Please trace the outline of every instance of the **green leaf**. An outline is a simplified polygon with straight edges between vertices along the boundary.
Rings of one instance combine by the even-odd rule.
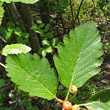
[[[84,105],[88,108],[92,107],[93,108],[95,109],[93,110],[109,110],[110,108],[110,89],[106,90],[103,90],[97,93],[88,100],[88,103],[84,104],[82,105]]]
[[[81,87],[87,80],[98,73],[99,73],[100,69],[99,66],[100,66],[102,62],[103,61],[98,58],[101,57],[103,53],[100,49],[102,45],[100,41],[101,41],[101,36],[100,38],[99,33],[97,30],[95,26],[92,22],[88,22],[85,24],[83,24],[78,27],[75,28],[75,30],[71,30],[70,35],[70,37],[66,36],[64,38],[64,44],[59,44],[57,48],[58,50],[58,55],[60,56],[54,56],[54,60],[55,66],[57,70],[59,75],[59,79],[62,84],[67,87],[68,87],[72,84],[76,85],[77,87]]]
[[[45,50],[47,53],[51,53],[53,51],[51,46],[49,46],[45,48]]]
[[[11,39],[14,32],[14,30],[12,28],[10,31],[5,34],[5,39],[8,41]]]
[[[45,46],[45,45],[49,46],[50,44],[50,42],[49,41],[45,39],[46,40],[42,40],[42,45]]]
[[[16,35],[21,36],[22,32],[20,28],[18,27],[16,27],[15,32]]]
[[[23,44],[27,44],[29,41],[29,39],[25,39],[24,41],[23,39]]]
[[[42,58],[42,59],[36,54],[32,55],[28,53],[26,54],[12,55],[8,55],[6,59],[6,63],[7,68],[6,71],[8,72],[8,76],[12,78],[10,79],[17,84],[21,90],[28,92],[29,92],[30,95],[35,96],[41,97],[47,99],[51,99],[55,98],[56,93],[57,89],[57,83],[58,85],[56,74],[54,69],[50,67],[50,65],[47,59],[46,58]]]
[[[23,38],[29,38],[30,34],[29,36],[29,33],[22,33]]]
[[[42,28],[46,25],[43,23],[39,25],[39,28]]]
[[[110,89],[106,89],[108,90],[102,90],[94,95],[87,100],[90,101],[98,101],[99,100],[103,102],[104,103],[108,103],[109,100],[110,102],[110,93]],[[109,101],[109,105],[110,103]]]
[[[49,32],[46,34],[46,37],[51,39],[52,37],[53,39],[53,33]]]
[[[42,56],[45,57],[46,55],[46,51],[44,50],[42,50]]]
[[[66,8],[68,3],[68,0],[60,0],[60,4],[62,8],[63,7]]]
[[[4,85],[5,81],[4,79],[0,79],[0,88]]]
[[[23,38],[21,37],[17,37],[17,43],[23,43]]]
[[[4,11],[3,6],[2,8],[3,3],[4,2],[0,1],[0,24],[1,26],[2,18],[4,15]]]
[[[7,26],[7,30],[10,31],[13,29],[13,23],[9,22],[8,22]]]
[[[51,25],[49,24],[48,23],[45,27],[45,32],[48,32],[50,29]]]
[[[3,48],[2,53],[2,55],[7,56],[9,54],[13,54],[26,53],[30,51],[31,49],[31,48],[25,45],[21,44],[10,44],[12,45],[7,45]]]
[[[42,29],[35,29],[35,32],[41,34],[45,33],[44,32],[44,30]]]
[[[44,38],[42,39],[46,39],[46,34],[43,33],[39,35],[42,37]]]
[[[93,108],[93,110],[109,110],[110,108],[110,106],[106,105],[106,104],[99,101],[95,101],[97,102],[92,102],[84,104],[80,104],[87,107],[85,108],[89,108],[87,109],[90,110]]]
[[[32,4],[38,1],[39,0],[2,0],[0,1],[8,3],[13,2],[20,2],[28,4],[28,3],[31,4]]]
[[[44,49],[45,48],[39,48],[38,53],[39,54],[41,54]]]
[[[35,24],[32,24],[32,27],[35,29],[38,27],[37,24],[33,23]]]
[[[56,46],[58,44],[59,38],[57,37],[53,39],[52,38],[52,42],[51,40],[53,46]]]

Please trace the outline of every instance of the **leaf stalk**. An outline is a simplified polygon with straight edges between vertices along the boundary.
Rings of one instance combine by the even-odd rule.
[[[56,102],[57,101],[60,103],[64,103],[64,101],[58,98],[56,98]]]
[[[68,101],[72,100],[76,95],[76,93],[69,99],[68,100]]]

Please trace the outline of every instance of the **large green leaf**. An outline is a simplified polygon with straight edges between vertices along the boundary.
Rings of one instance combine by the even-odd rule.
[[[92,110],[89,108],[93,108],[93,110],[110,110],[110,106],[106,105],[106,104],[99,101],[95,102],[89,102],[91,103],[81,104],[87,107],[89,109],[87,110]]]
[[[48,60],[45,58],[40,59],[40,57],[36,54],[32,55],[28,53],[27,54],[11,55],[7,56],[6,61],[7,65],[6,63],[7,68],[8,76],[12,78],[10,79],[17,84],[18,86],[19,84],[19,88],[25,91],[30,93],[30,95],[34,96],[43,97],[41,98],[51,99],[55,98],[56,93],[57,89],[57,78],[54,69],[50,67]]]
[[[29,4],[27,3],[31,4],[37,2],[39,0],[2,0],[0,1],[8,3],[13,2],[19,2],[26,3]]]
[[[110,89],[106,90],[103,90],[97,93],[88,100],[89,103],[84,104],[87,108],[91,108],[90,107],[94,108],[94,110],[110,110]]]
[[[110,106],[110,101],[109,103],[110,99],[110,89],[106,90],[102,90],[91,97],[90,97],[88,101],[95,101],[99,100],[105,103],[108,103],[108,101]]]
[[[13,54],[26,53],[30,51],[31,49],[31,48],[25,45],[21,44],[10,44],[12,45],[7,45],[3,48],[2,53],[2,55],[7,56],[9,54]]]
[[[98,73],[99,73],[100,69],[99,66],[101,65],[102,61],[103,60],[98,59],[103,53],[100,49],[102,45],[100,41],[101,41],[101,39],[97,30],[95,26],[92,22],[88,22],[85,24],[83,24],[78,27],[75,28],[75,30],[71,30],[70,33],[70,37],[67,36],[67,34],[64,38],[64,44],[59,44],[57,48],[58,50],[58,56],[54,56],[54,62],[59,75],[59,79],[62,84],[67,87],[71,86],[70,85],[70,84],[74,84],[78,86],[76,87],[81,87],[87,80]]]
[[[3,14],[4,16],[4,10],[2,6],[3,2],[1,0],[0,3],[0,25],[1,25]]]

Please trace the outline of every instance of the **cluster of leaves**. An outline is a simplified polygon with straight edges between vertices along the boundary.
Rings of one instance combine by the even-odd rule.
[[[77,25],[77,21],[79,23],[82,21],[91,19],[91,16],[94,16],[92,17],[99,15],[101,16],[102,15],[102,11],[103,12],[105,16],[109,16],[110,15],[109,10],[110,4],[109,0],[92,0],[94,1],[90,0],[73,0],[75,1],[69,0],[70,1],[66,0],[54,1],[53,0],[48,3],[50,3],[49,8],[50,6],[50,10],[57,12],[56,13],[61,15],[62,14],[64,19],[68,19],[68,23],[70,21],[71,23],[71,21],[76,23]]]
[[[89,79],[93,76],[99,73],[100,69],[99,66],[101,65],[102,61],[102,60],[98,58],[101,57],[103,53],[100,49],[102,45],[100,41],[101,40],[98,32],[96,28],[93,23],[89,22],[88,23],[81,25],[73,30],[70,31],[70,35],[65,36],[63,41],[64,43],[65,44],[59,43],[57,47],[58,51],[58,56],[53,57],[56,69],[57,69],[58,74],[58,78],[57,78],[55,69],[51,68],[49,63],[47,59],[46,58],[42,58],[42,60],[37,54],[31,55],[30,53],[15,55],[8,55],[6,59],[7,64],[5,65],[7,66],[6,70],[8,73],[7,75],[12,78],[10,79],[17,84],[21,90],[23,90],[27,92],[29,92],[30,95],[35,96],[41,97],[49,100],[54,99],[59,100],[56,96],[58,83],[58,79],[61,83],[61,84],[68,88],[72,85],[71,84],[75,85],[79,88]],[[100,109],[102,110],[109,109],[109,103],[108,97],[110,100],[110,90],[105,90],[96,94],[89,99],[86,103],[82,104],[80,104],[80,106],[84,106],[88,108],[93,108],[96,110]],[[19,48],[13,46],[13,50],[17,48],[19,51]],[[3,54],[7,51],[3,51],[3,53],[1,54]],[[68,97],[68,92],[66,97],[67,99]],[[107,97],[104,96],[105,92]]]
[[[48,2],[48,6],[49,10],[59,13],[64,13],[65,12],[64,8],[65,10],[68,4],[68,0],[55,0],[57,1],[53,0],[52,0],[48,1]],[[40,0],[37,2],[38,6],[38,7],[42,7],[45,3],[46,1],[47,3],[47,1],[41,0]]]
[[[109,2],[109,0],[100,0],[98,1],[97,2],[98,7],[99,6],[102,11],[103,9]]]
[[[26,33],[22,32],[22,30],[18,27],[14,28],[13,24],[14,23],[8,22],[6,27],[0,26],[0,34],[2,38],[3,39],[7,41],[10,41],[14,34],[14,37],[16,35],[17,44],[18,43],[27,44],[28,43],[29,33]]]
[[[38,24],[33,24],[33,29],[34,27],[35,32],[39,34],[42,40],[41,42],[43,47],[40,48],[38,52],[40,53],[38,54],[42,54],[43,57],[45,57],[47,53],[51,53],[53,51],[52,47],[56,47],[58,43],[59,40],[58,37],[53,38],[55,37],[54,36],[52,32],[50,32],[51,25],[49,24],[46,25],[46,27],[44,23],[41,24],[37,25]]]
[[[110,1],[108,0],[98,0],[97,3],[97,7],[99,7],[103,12],[106,17],[108,16],[109,18],[110,14],[109,10],[110,6]]]
[[[54,4],[49,7],[53,6],[52,10],[53,8],[54,10],[54,11],[60,14],[63,14],[64,13],[66,8],[67,8],[69,2],[67,1],[69,0],[62,0],[58,1],[55,1],[50,4]]]

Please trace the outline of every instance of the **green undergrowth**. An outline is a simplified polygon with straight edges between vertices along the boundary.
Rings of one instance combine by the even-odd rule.
[[[14,89],[9,92],[7,91],[0,91],[0,110],[15,110],[17,108],[23,108],[27,110],[27,109],[30,110],[40,110],[41,108],[45,110],[50,110],[55,109],[53,110],[58,110],[62,109],[59,107],[62,106],[54,101],[56,100],[50,100],[52,101],[46,100],[44,100],[41,98],[29,96],[29,94],[18,89],[17,91],[17,86],[14,84],[12,84],[12,85]],[[101,83],[98,85],[97,86],[97,82],[101,81],[100,80],[100,79],[103,75],[104,74],[100,73],[99,74],[95,76],[88,81],[80,88],[78,90],[77,96],[71,100],[71,102],[77,104],[77,103],[80,104],[87,100],[91,96],[103,89],[105,88],[103,87],[109,88],[109,87],[108,83],[105,84]],[[67,91],[67,89],[63,86],[62,86],[58,88],[57,97],[62,98],[60,99],[64,99],[66,95]],[[10,98],[9,99],[9,94],[10,92],[13,96]],[[14,101],[17,103],[9,104],[9,102],[14,102]],[[69,95],[69,99],[71,96],[73,95]]]

